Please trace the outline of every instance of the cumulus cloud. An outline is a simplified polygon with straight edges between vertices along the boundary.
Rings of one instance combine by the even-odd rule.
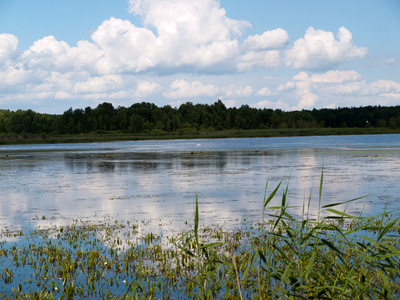
[[[289,81],[283,84],[280,84],[277,89],[278,92],[283,92],[292,90],[296,88],[296,83],[293,81]]]
[[[256,92],[257,97],[258,96],[266,96],[266,97],[274,95],[276,93],[274,93],[269,89],[271,88],[265,87],[260,89]]]
[[[265,101],[261,101],[253,105],[252,106],[252,107],[260,109],[266,108],[273,109],[280,109],[285,111],[289,111],[294,109],[294,107],[292,107],[287,103],[283,101],[279,100],[275,102],[274,101],[264,100]]]
[[[274,69],[281,65],[280,55],[279,51],[275,50],[265,51],[261,52],[251,51],[239,57],[237,61],[237,68],[239,72],[250,71],[256,69]]]
[[[342,83],[346,81],[353,81],[357,80],[361,78],[361,76],[358,72],[354,71],[336,71],[332,70],[322,74],[316,74],[312,75],[311,80],[312,82],[319,83]]]
[[[0,34],[0,68],[9,66],[14,59],[18,56],[18,38],[15,36],[11,34],[3,33],[4,34]]]
[[[176,80],[171,83],[169,91],[162,93],[165,97],[170,99],[181,98],[188,98],[204,96],[215,96],[219,92],[219,88],[212,85],[205,85],[200,81],[194,81],[191,83],[184,80]]]
[[[37,41],[27,50],[23,52],[20,59],[26,69],[63,72],[89,70],[93,72],[98,64],[99,60],[103,55],[103,52],[93,44],[87,41],[79,41],[76,47],[70,47],[65,41],[57,41],[54,36],[47,36]]]
[[[220,7],[219,2],[212,0],[173,0],[169,1],[157,0],[130,0],[130,12],[142,17],[145,30],[154,29],[157,35],[156,40],[152,45],[159,48],[157,55],[162,57],[162,65],[175,68],[184,67],[196,71],[205,67],[216,64],[220,64],[238,55],[239,48],[238,41],[234,38],[241,34],[245,28],[252,26],[246,21],[240,21],[231,19],[226,16],[226,11]]]
[[[228,99],[230,100],[224,100],[222,101],[227,108],[231,108],[236,106],[236,101],[232,99]]]
[[[380,81],[376,81],[370,84],[371,87],[381,89],[384,93],[395,92],[400,92],[400,82],[397,82],[389,80],[378,80]]]
[[[150,95],[160,90],[161,90],[161,86],[157,83],[143,80],[139,80],[141,81],[138,81],[136,90],[134,94],[135,97],[145,97]]]
[[[243,98],[251,96],[253,93],[252,87],[248,85],[244,86],[231,84],[227,86],[221,87],[209,84],[205,84],[200,81],[189,82],[185,80],[181,79],[182,80],[176,80],[171,83],[169,91],[163,93],[163,96],[169,99],[186,98],[202,97],[206,96],[208,97],[215,96],[219,94],[223,97],[232,98]]]
[[[334,102],[339,95],[347,98],[357,96],[368,97],[383,96],[397,99],[400,92],[399,82],[383,80],[367,84],[356,71],[327,70],[340,64],[367,56],[367,49],[354,45],[351,32],[342,26],[336,34],[310,27],[302,38],[289,45],[289,33],[281,28],[239,38],[251,24],[246,21],[230,19],[218,0],[129,0],[129,11],[137,16],[142,23],[134,24],[128,20],[113,18],[104,21],[93,32],[89,41],[79,41],[74,47],[50,35],[39,39],[26,51],[18,50],[18,37],[6,33],[0,34],[0,100],[9,99],[32,101],[43,99],[81,99],[96,100],[145,98],[155,93],[160,94],[172,104],[180,104],[185,98],[208,97],[214,101],[217,96],[224,100],[225,106],[230,107],[250,102],[252,97],[269,97],[276,102],[266,100],[258,103],[254,107],[268,107],[284,109],[303,109]],[[254,73],[254,85],[243,84],[235,74],[278,69],[282,65],[302,71],[286,81],[280,77],[269,87],[256,84],[262,75]],[[195,75],[224,74],[229,77],[229,84],[224,81],[198,81]],[[324,69],[328,71],[309,75],[301,70],[318,71]],[[181,74],[179,80],[172,74]],[[393,58],[388,63],[395,63]]]
[[[68,60],[68,53],[71,47],[67,43],[63,41],[60,42],[56,40],[54,36],[48,36],[34,42],[30,49],[24,52],[22,57],[25,62],[25,66],[30,69],[34,69],[59,70],[61,69],[66,70],[65,68],[72,69],[73,65],[73,61]]]
[[[296,93],[299,100],[298,105],[297,103],[296,109],[305,109],[313,107],[316,103],[319,98],[319,96],[313,92],[313,84],[310,77],[309,77],[307,73],[303,72],[302,72],[293,77],[294,81],[295,79],[296,87]]]
[[[208,43],[211,41],[217,41],[226,40],[230,38],[232,34],[240,35],[245,28],[252,26],[246,21],[240,21],[231,19],[226,16],[226,11],[220,7],[219,2],[214,0],[172,0],[168,1],[160,0],[129,0],[129,11],[142,17],[144,26],[155,28],[160,37],[175,35],[179,39],[189,40],[187,42],[204,43]]]
[[[262,35],[254,35],[250,36],[243,42],[242,47],[247,50],[268,50],[279,49],[283,48],[288,44],[289,40],[289,36],[286,30],[279,28],[274,30],[264,32]]]
[[[114,18],[112,18],[103,22],[91,37],[96,46],[101,49],[104,54],[100,59],[98,63],[98,67],[103,73],[118,72],[126,72],[128,71],[136,73],[152,67],[156,65],[162,57],[161,45],[157,45],[157,38],[150,30],[137,27],[130,22]]]
[[[344,27],[340,28],[335,38],[332,32],[317,30],[309,26],[304,37],[294,42],[293,46],[285,52],[286,65],[297,69],[320,70],[327,69],[345,62],[365,57],[368,52],[367,48],[358,47],[353,44],[351,32]]]
[[[22,66],[14,66],[10,65],[3,71],[0,70],[0,87],[8,87],[17,86],[21,84],[25,83],[31,80],[32,78],[32,72],[30,71],[25,70]]]
[[[400,83],[394,81],[382,80],[377,81],[369,84],[364,80],[357,82],[353,82],[337,86],[334,90],[334,94],[343,96],[347,95],[360,96],[375,96],[387,94],[400,94]]]
[[[324,107],[329,107],[357,105],[378,105],[376,104],[389,105],[396,105],[395,101],[400,98],[400,82],[388,80],[380,80],[368,83],[362,78],[360,74],[354,71],[329,71],[325,73],[310,75],[305,72],[300,72],[285,84],[281,84],[278,88],[279,96],[288,99],[292,90],[298,103],[293,107],[296,109],[308,109],[319,106]]]
[[[58,100],[62,100],[69,99],[71,98],[71,94],[64,91],[58,91],[54,94],[54,98]]]
[[[79,41],[74,48],[63,41],[59,41],[53,36],[47,36],[35,41],[33,45],[20,56],[19,60],[26,70],[56,72],[87,71],[93,76],[148,72],[154,74],[166,74],[180,72],[213,74],[218,73],[246,72],[256,70],[275,69],[282,65],[282,50],[289,43],[289,35],[285,30],[280,28],[249,36],[241,45],[237,39],[251,24],[246,21],[230,19],[217,0],[129,0],[129,12],[141,17],[143,26],[136,26],[129,21],[113,18],[104,21],[91,35],[92,41]],[[317,68],[335,64],[365,55],[366,49],[354,47],[350,31],[342,27],[337,35],[338,41],[334,38],[332,33],[308,28],[306,35],[285,52],[285,60],[288,66],[310,68]],[[0,34],[0,62],[9,62],[18,55],[18,39],[10,34]]]
[[[99,77],[90,77],[87,81],[83,82],[77,82],[74,87],[74,92],[79,94],[80,93],[90,93],[107,92],[116,91],[124,87],[124,83],[123,79],[121,75],[106,75]]]
[[[252,87],[248,85],[243,87],[242,86],[230,85],[227,87],[223,88],[224,91],[227,97],[238,98],[247,97],[251,96],[253,92]]]
[[[180,100],[175,100],[177,101],[172,101],[167,104],[171,106],[172,107],[177,108],[181,107],[179,106],[182,105],[184,102]]]
[[[75,79],[81,79],[79,73],[72,72],[64,73],[52,72],[47,74],[45,78],[41,82],[37,84],[33,84],[29,85],[28,91],[31,93],[39,93],[44,92],[52,94],[61,91],[72,91],[73,87],[73,83]]]

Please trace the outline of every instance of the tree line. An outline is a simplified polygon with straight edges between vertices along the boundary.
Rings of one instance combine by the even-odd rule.
[[[37,113],[31,110],[20,110],[14,111],[0,110],[0,133],[17,134],[67,134],[100,133],[114,131],[130,133],[190,132],[207,130],[252,129],[321,128],[356,127],[360,128],[369,127],[383,127],[400,128],[400,106],[385,107],[379,106],[373,106],[329,109],[317,109],[285,112],[279,109],[259,109],[243,105],[238,108],[228,108],[219,100],[213,104],[194,104],[188,101],[176,109],[170,106],[158,107],[152,103],[143,102],[134,104],[128,108],[121,106],[116,108],[110,103],[104,102],[95,108],[75,109],[70,108],[61,115]]]

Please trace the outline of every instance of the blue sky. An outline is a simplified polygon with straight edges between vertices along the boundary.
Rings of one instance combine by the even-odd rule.
[[[0,0],[0,109],[28,109],[49,113],[62,113],[70,107],[75,108],[96,107],[99,103],[108,102],[127,107],[137,102],[152,102],[159,106],[169,105],[176,107],[185,102],[213,104],[219,98],[229,107],[246,104],[253,107],[292,110],[310,109],[314,108],[377,105],[400,105],[400,0],[375,1],[369,0],[308,1],[290,0],[275,1],[203,0],[34,0]]]

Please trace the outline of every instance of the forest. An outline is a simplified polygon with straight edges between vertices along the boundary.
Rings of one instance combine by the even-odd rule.
[[[0,109],[0,134],[81,134],[114,132],[129,133],[162,133],[208,131],[213,131],[235,129],[270,129],[309,128],[342,128],[389,127],[395,129],[400,127],[400,106],[385,107],[381,106],[373,106],[327,109],[328,108],[285,112],[279,109],[259,109],[244,105],[238,108],[228,108],[219,100],[212,104],[194,104],[188,101],[176,109],[170,106],[158,107],[152,103],[143,102],[134,104],[128,108],[120,106],[116,108],[110,103],[105,102],[94,108],[76,109],[70,108],[61,115],[37,113],[31,110],[21,110],[13,111]]]

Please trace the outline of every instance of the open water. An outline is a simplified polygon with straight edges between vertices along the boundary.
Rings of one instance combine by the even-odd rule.
[[[255,223],[261,220],[265,186],[268,181],[267,195],[283,180],[282,187],[270,205],[279,205],[284,191],[288,185],[288,196],[293,214],[301,215],[305,202],[311,197],[310,215],[315,215],[318,209],[318,196],[321,177],[323,171],[322,204],[341,202],[362,196],[366,197],[342,207],[349,214],[378,214],[385,210],[399,213],[400,205],[400,135],[363,135],[355,136],[219,139],[115,142],[107,143],[0,146],[0,230],[13,230],[70,224],[73,220],[94,221],[110,218],[130,221],[148,225],[150,231],[184,231],[187,223],[192,223],[195,199],[199,198],[200,224],[235,227],[247,222]]]

